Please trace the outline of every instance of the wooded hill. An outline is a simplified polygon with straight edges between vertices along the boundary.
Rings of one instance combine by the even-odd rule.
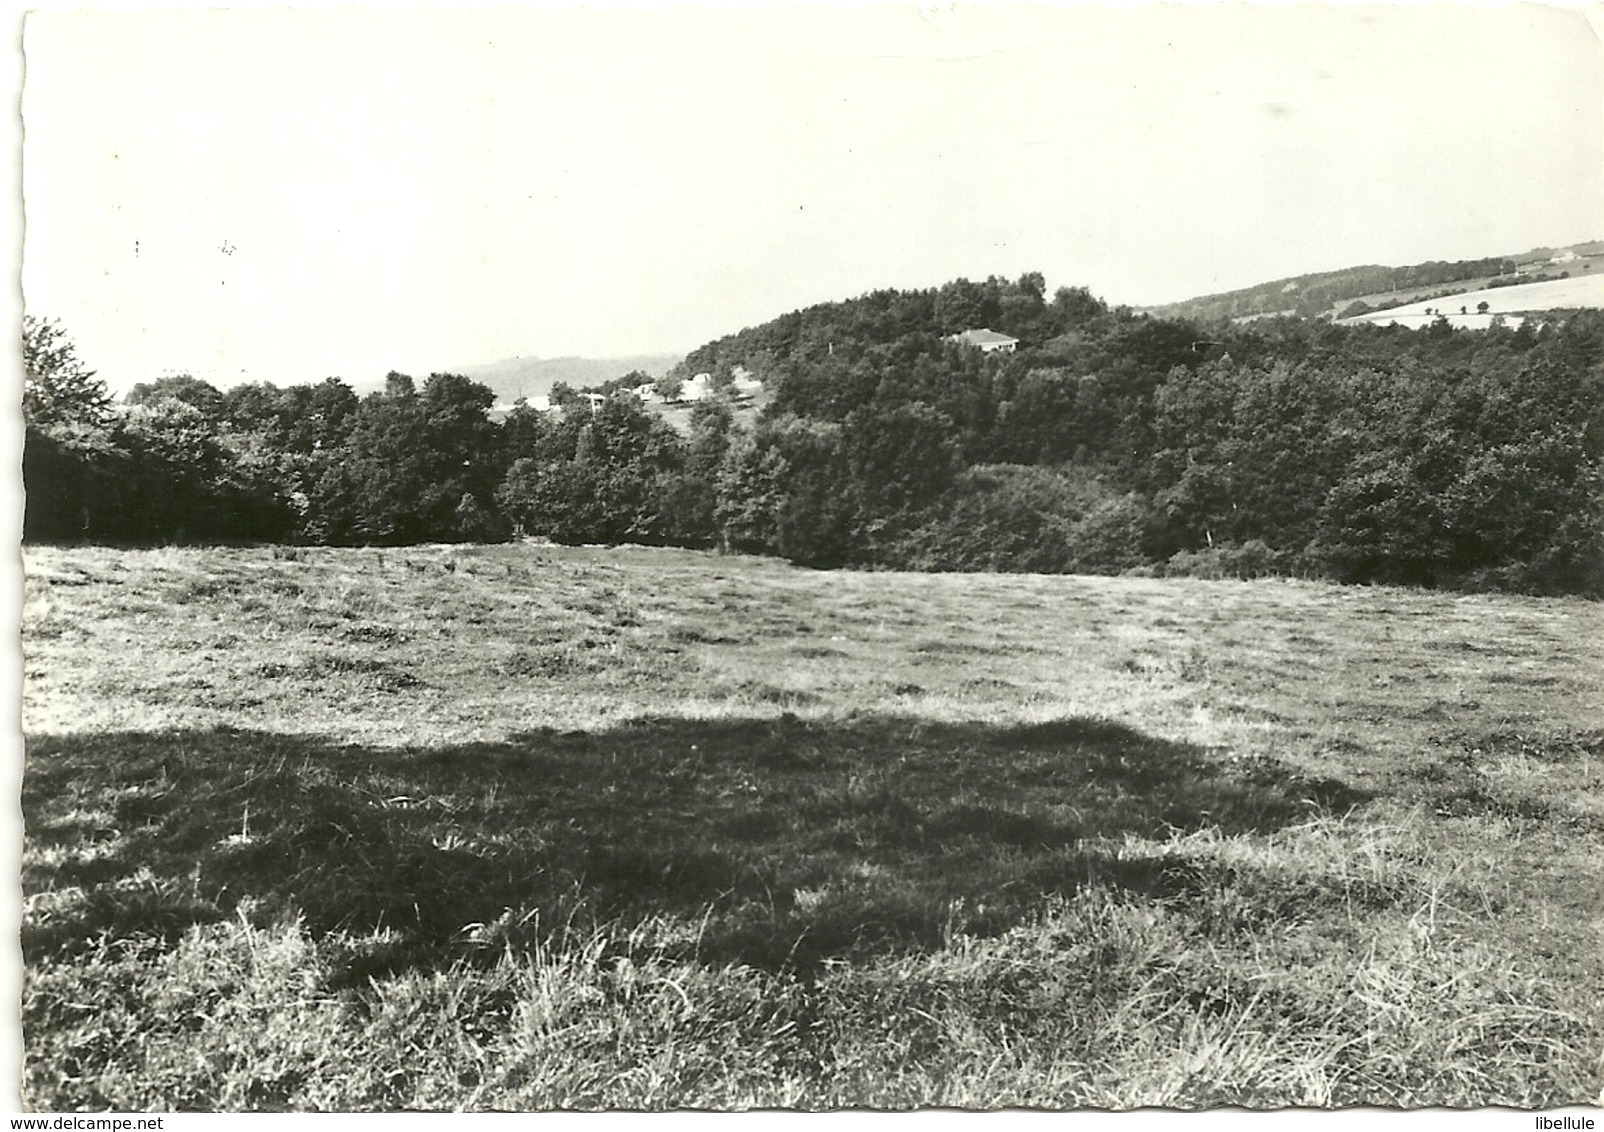
[[[1444,323],[1417,331],[1282,317],[1239,324],[1113,310],[1083,287],[1047,293],[1040,274],[907,291],[885,290],[789,313],[698,347],[674,372],[726,381],[739,366],[762,378],[769,404],[755,420],[741,420],[718,398],[696,403],[683,436],[621,390],[593,405],[563,389],[559,413],[519,409],[493,422],[491,389],[460,375],[392,376],[387,389],[360,399],[343,383],[216,390],[192,379],[147,387],[127,412],[112,412],[54,324],[30,324],[26,537],[155,540],[180,536],[359,544],[494,539],[521,532],[566,542],[664,543],[776,554],[807,565],[1093,573],[1292,574],[1347,580],[1604,594],[1604,312],[1563,312],[1521,328],[1458,332]],[[1018,340],[1012,351],[986,352],[948,338],[981,327]]]

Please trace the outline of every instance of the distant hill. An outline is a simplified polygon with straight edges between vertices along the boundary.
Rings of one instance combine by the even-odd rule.
[[[521,396],[532,399],[548,394],[554,385],[562,381],[577,389],[598,385],[638,370],[654,378],[666,373],[682,360],[679,354],[654,354],[601,359],[578,357],[551,358],[517,357],[491,362],[455,367],[451,371],[488,386],[496,393],[498,403],[509,405]],[[359,395],[383,388],[383,381],[366,383],[354,387]],[[414,375],[421,382],[426,375]]]
[[[1597,240],[1562,248],[1539,248],[1520,254],[1459,261],[1433,261],[1405,266],[1365,265],[1279,279],[1231,291],[1206,295],[1145,309],[1156,316],[1200,319],[1241,318],[1272,314],[1294,314],[1309,317],[1339,314],[1347,304],[1363,300],[1371,308],[1439,297],[1483,287],[1495,278],[1515,283],[1516,277],[1543,268],[1551,257],[1570,252],[1579,257],[1588,257],[1604,246]]]

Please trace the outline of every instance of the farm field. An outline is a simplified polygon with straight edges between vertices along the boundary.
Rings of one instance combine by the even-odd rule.
[[[1585,274],[1563,279],[1471,291],[1440,298],[1425,300],[1341,321],[1345,323],[1369,322],[1384,326],[1399,323],[1412,326],[1427,325],[1435,316],[1426,314],[1426,308],[1443,311],[1451,323],[1457,326],[1484,328],[1494,315],[1576,308],[1604,309],[1604,274]],[[1486,315],[1474,313],[1478,304],[1484,301],[1490,305]],[[1462,305],[1472,313],[1465,315],[1455,314]]]
[[[1360,301],[1372,305],[1398,300],[1415,303],[1418,307],[1431,306],[1435,309],[1440,306],[1454,311],[1462,301],[1459,294],[1488,291],[1508,291],[1508,287],[1488,288],[1487,284],[1497,276],[1485,276],[1479,279],[1469,279],[1453,284],[1435,284],[1391,290],[1384,290],[1345,298],[1331,306],[1330,313],[1334,316],[1353,301]],[[1531,276],[1541,273],[1568,271],[1574,279],[1584,273],[1604,267],[1604,256],[1584,256],[1565,264],[1553,264],[1543,261],[1526,264],[1519,269],[1519,274]],[[1448,295],[1439,294],[1449,287],[1459,287],[1461,291]],[[1374,311],[1371,317],[1389,313],[1400,308],[1390,308],[1385,311]],[[1579,304],[1586,306],[1598,305],[1597,301]],[[1556,309],[1547,306],[1532,309]],[[1586,291],[1597,300],[1600,296]],[[1515,286],[1530,286],[1534,284],[1518,284]],[[1570,282],[1565,279],[1551,282]]]
[[[827,572],[689,551],[511,546],[381,549],[26,549],[22,912],[25,1101],[42,1110],[842,1107],[1563,1106],[1597,1099],[1604,1037],[1604,608],[1594,602],[1259,581]]]

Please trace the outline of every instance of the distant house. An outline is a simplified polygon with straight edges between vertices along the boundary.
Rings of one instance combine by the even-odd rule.
[[[491,408],[491,414],[498,418],[503,417],[514,409],[520,400],[529,408],[542,413],[550,411],[551,407],[548,394],[536,394],[528,397],[521,396],[513,402],[498,399]]]
[[[961,333],[948,336],[946,341],[979,349],[985,353],[1013,353],[1018,344],[1018,339],[983,328],[967,330]]]
[[[708,397],[711,393],[712,381],[711,373],[703,372],[695,375],[683,383],[680,394],[680,401],[699,401]]]

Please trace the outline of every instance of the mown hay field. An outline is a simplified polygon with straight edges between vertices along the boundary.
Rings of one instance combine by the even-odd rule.
[[[1553,310],[1604,308],[1604,274],[1589,274],[1540,282],[1474,290],[1426,299],[1344,320],[1349,323],[1366,322],[1387,325],[1397,322],[1412,326],[1425,325],[1437,314],[1443,314],[1453,325],[1486,328],[1490,316],[1449,314],[1463,307],[1474,312],[1480,303],[1487,302],[1490,315],[1539,312]]]
[[[1260,581],[812,572],[771,561],[679,551],[512,546],[349,550],[29,548],[25,557],[24,1097],[39,1109],[467,1109],[997,1106],[1551,1106],[1591,1102],[1600,1092],[1604,828],[1604,616],[1593,602]]]

